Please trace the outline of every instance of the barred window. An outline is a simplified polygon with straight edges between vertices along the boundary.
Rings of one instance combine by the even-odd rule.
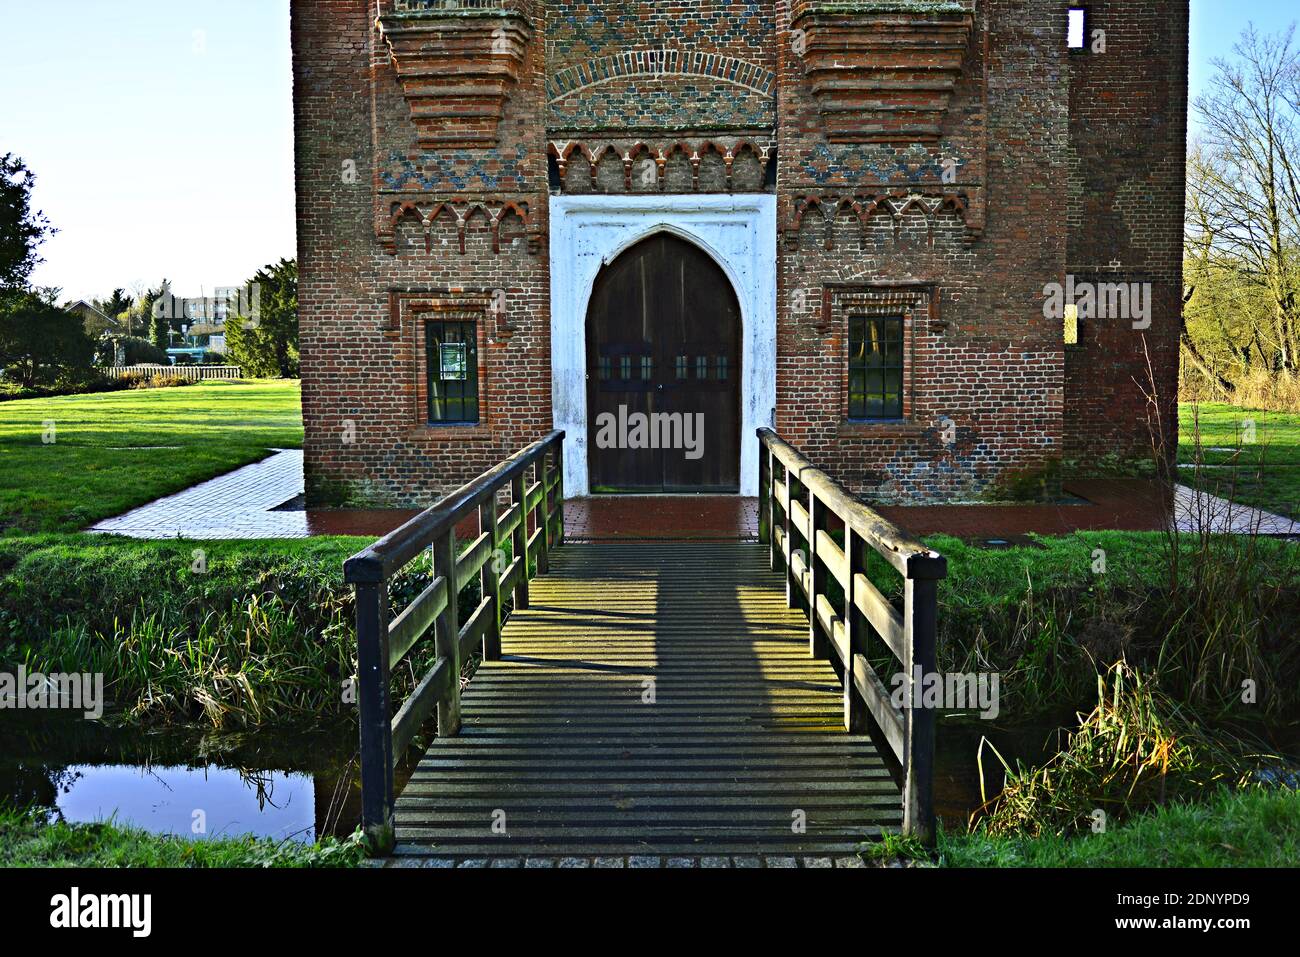
[[[848,415],[849,419],[901,419],[903,415],[903,316],[882,317],[856,315],[849,317],[849,392]]]
[[[472,321],[429,321],[426,326],[426,351],[427,357],[429,421],[433,423],[475,423],[479,422],[478,363],[476,323]]]

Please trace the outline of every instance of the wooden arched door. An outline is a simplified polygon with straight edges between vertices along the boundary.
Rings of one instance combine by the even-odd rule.
[[[592,492],[738,492],[740,447],[741,318],[736,294],[723,270],[696,245],[663,232],[634,245],[603,268],[596,279],[587,316],[588,454]]]

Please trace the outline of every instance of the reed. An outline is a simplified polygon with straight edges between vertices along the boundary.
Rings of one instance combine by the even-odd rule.
[[[1067,734],[1064,748],[1039,768],[1012,767],[985,739],[978,755],[982,774],[986,750],[1003,765],[1006,776],[1005,788],[973,815],[972,823],[991,836],[1065,834],[1105,828],[1138,812],[1178,799],[1190,798],[1218,786],[1243,787],[1252,779],[1255,764],[1222,739],[1207,735],[1185,709],[1154,687],[1152,681],[1122,661],[1097,677],[1097,702],[1090,714],[1080,715],[1079,728]]]

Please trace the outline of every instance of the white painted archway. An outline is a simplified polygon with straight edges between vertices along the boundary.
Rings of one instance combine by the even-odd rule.
[[[550,200],[550,249],[552,386],[554,428],[566,430],[564,486],[568,495],[585,495],[589,493],[587,446],[586,316],[594,282],[600,267],[637,242],[657,232],[670,232],[696,244],[716,261],[732,282],[741,308],[742,334],[741,433],[740,494],[753,497],[758,494],[756,428],[773,424],[776,390],[776,207],[774,195],[601,195],[553,196]]]

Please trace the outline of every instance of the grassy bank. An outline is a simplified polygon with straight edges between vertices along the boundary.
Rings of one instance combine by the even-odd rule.
[[[84,824],[48,823],[39,815],[0,809],[0,867],[171,868],[291,868],[359,866],[366,856],[358,838],[340,842],[332,838],[313,844],[252,838],[190,840],[167,835],[156,835],[134,828],[108,823]]]
[[[339,537],[275,541],[140,541],[88,535],[51,535],[28,538],[0,538],[0,667],[24,664],[30,672],[104,673],[108,697],[128,718],[159,721],[199,721],[214,727],[244,727],[306,715],[328,717],[352,713],[353,703],[344,693],[355,671],[354,604],[342,575],[343,562],[372,539]],[[430,580],[429,570],[416,563],[391,582],[391,603],[403,608]],[[394,679],[398,696],[431,662],[432,642],[424,642]],[[477,579],[467,586],[461,600],[477,604]]]
[[[295,381],[251,381],[243,382],[207,382],[181,389],[145,390],[0,402],[0,533],[15,534],[48,531],[73,531],[262,458],[272,449],[302,446],[299,384]]]
[[[150,542],[81,535],[0,538],[0,665],[23,662],[36,671],[104,671],[111,695],[140,718],[200,719],[215,725],[248,724],[305,713],[331,714],[343,708],[339,688],[353,673],[355,650],[352,597],[342,580],[342,562],[370,541],[353,537],[261,542]],[[941,584],[941,668],[964,672],[998,671],[1002,676],[1002,708],[1005,721],[1089,705],[1099,669],[1122,654],[1158,656],[1170,616],[1177,615],[1189,644],[1197,626],[1167,593],[1168,564],[1160,535],[1133,533],[1082,533],[1000,551],[981,550],[943,536],[929,540],[949,558],[949,577]],[[1293,673],[1297,655],[1290,622],[1300,617],[1300,562],[1293,547],[1262,543],[1266,559],[1254,573],[1268,588],[1250,587],[1243,601],[1267,604],[1254,641],[1270,655],[1253,675],[1276,675],[1279,682]],[[428,575],[418,570],[395,583],[392,606],[403,607]],[[878,578],[891,595],[902,586],[898,575],[880,569]],[[1106,572],[1094,572],[1098,549],[1106,554]],[[472,582],[465,600],[477,602]]]
[[[1180,802],[1163,806],[1102,832],[1062,836],[1057,834],[994,836],[979,831],[969,834],[940,834],[938,843],[939,865],[950,867],[1157,867],[1300,867],[1300,792],[1258,789],[1243,791],[1219,789],[1198,802]]]
[[[925,539],[948,559],[949,575],[940,585],[939,666],[946,673],[1000,673],[1003,719],[1022,719],[1092,706],[1098,673],[1122,658],[1145,670],[1160,671],[1168,692],[1210,715],[1235,709],[1244,679],[1268,690],[1245,713],[1280,712],[1300,708],[1300,649],[1294,639],[1294,622],[1300,619],[1300,551],[1292,543],[1261,539],[1183,536],[1176,544],[1161,533],[1082,532],[1067,536],[1034,539],[1034,545],[989,551],[941,535]],[[870,573],[887,595],[901,599],[901,577],[879,564]]]
[[[83,535],[0,539],[0,659],[43,672],[103,672],[110,699],[130,717],[148,720],[196,720],[215,727],[247,726],[303,714],[334,715],[347,710],[341,689],[354,672],[355,650],[352,598],[342,581],[342,562],[370,540],[341,538],[260,542],[144,542]]]

